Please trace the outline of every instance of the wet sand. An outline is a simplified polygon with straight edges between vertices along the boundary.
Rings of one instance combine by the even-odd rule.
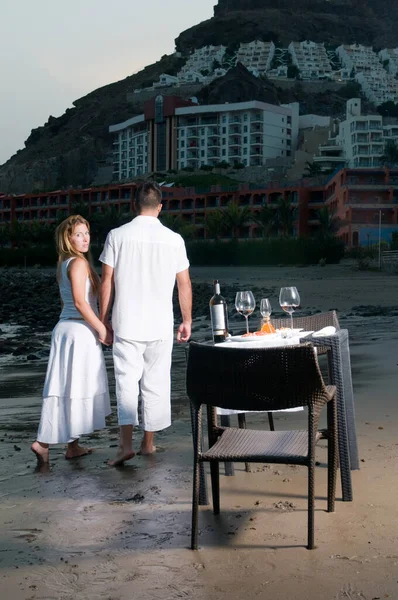
[[[60,445],[51,449],[51,466],[48,472],[37,472],[29,444],[34,439],[39,418],[46,359],[27,361],[25,357],[3,360],[0,372],[0,598],[22,600],[46,599],[163,600],[182,598],[209,599],[273,598],[277,600],[398,598],[397,420],[397,278],[391,275],[353,271],[350,264],[322,268],[192,269],[192,281],[209,283],[217,276],[223,285],[243,289],[252,287],[268,293],[277,309],[277,292],[282,283],[298,285],[304,311],[338,309],[341,325],[350,331],[358,435],[361,469],[353,472],[354,502],[342,503],[339,482],[335,514],[326,514],[326,447],[318,447],[317,459],[321,463],[316,472],[316,551],[306,551],[306,469],[297,467],[254,465],[251,473],[244,472],[244,465],[236,464],[235,477],[221,476],[221,515],[215,518],[209,505],[199,510],[200,548],[196,553],[188,549],[190,538],[192,448],[189,412],[184,390],[185,349],[176,345],[173,359],[173,426],[157,436],[158,453],[152,457],[137,457],[123,468],[111,469],[105,463],[116,453],[117,427],[114,410],[107,430],[86,437],[82,444],[95,448],[92,455],[66,462]],[[304,413],[294,413],[276,418],[276,428],[304,426]],[[206,313],[195,318],[193,338],[198,339],[209,334]],[[250,417],[249,426],[267,426],[264,417]],[[111,355],[106,353],[113,399],[114,391]],[[236,332],[243,328],[241,317],[231,318],[231,327]],[[141,434],[136,432],[136,448]]]

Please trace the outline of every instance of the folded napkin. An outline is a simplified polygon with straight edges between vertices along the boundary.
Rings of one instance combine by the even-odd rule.
[[[324,337],[332,335],[336,333],[336,328],[333,326],[328,326],[318,331],[313,333],[312,337]]]

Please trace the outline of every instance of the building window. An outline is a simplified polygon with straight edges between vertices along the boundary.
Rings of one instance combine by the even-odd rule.
[[[243,140],[244,144],[247,144],[248,143],[248,139],[246,135]]]
[[[226,127],[222,127],[222,134],[226,134]]]
[[[226,143],[226,138],[222,138],[222,145],[225,145]]]
[[[249,114],[245,113],[243,119],[244,117],[244,121],[247,121],[248,119],[248,115]]]
[[[181,151],[180,156],[181,158],[185,158],[185,152],[183,151]]]
[[[201,157],[204,157],[205,155],[205,151],[203,150],[201,150]]]
[[[183,139],[181,142],[181,148],[184,148],[185,146],[185,142]]]
[[[226,156],[226,149],[222,149],[222,156]]]
[[[247,133],[248,131],[248,127],[246,124],[244,127],[244,133]]]
[[[155,123],[161,123],[164,121],[163,106],[163,96],[157,96],[155,100]]]
[[[222,123],[226,123],[227,122],[227,118],[226,115],[223,115],[222,118]]]

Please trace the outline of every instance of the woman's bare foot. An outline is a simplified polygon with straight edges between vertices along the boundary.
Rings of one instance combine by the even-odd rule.
[[[140,455],[150,455],[155,453],[156,451],[156,446],[152,444],[150,445],[144,445],[142,442],[140,450],[138,453]]]
[[[78,442],[77,441],[69,443],[65,454],[65,458],[68,460],[81,457],[92,453],[93,450],[90,448],[86,448],[79,446]]]
[[[131,450],[126,452],[122,449],[124,448],[119,448],[115,459],[113,460],[108,461],[108,465],[114,467],[121,466],[123,465],[125,461],[129,460],[135,456],[135,452]]]
[[[49,462],[49,448],[48,444],[44,444],[37,441],[36,441],[31,445],[31,449],[34,453],[36,455],[38,464],[41,465]]]

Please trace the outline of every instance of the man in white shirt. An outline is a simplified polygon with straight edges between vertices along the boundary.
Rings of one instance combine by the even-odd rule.
[[[192,316],[192,292],[189,271],[189,265],[184,242],[181,236],[162,225],[158,218],[162,198],[159,186],[153,182],[146,182],[137,189],[135,203],[138,216],[127,224],[113,230],[108,234],[100,260],[103,264],[101,294],[101,320],[109,327],[109,314],[112,306],[112,326],[114,335],[113,352],[120,433],[119,447],[115,460],[108,462],[112,466],[119,466],[134,456],[132,445],[133,426],[138,424],[138,397],[140,392],[142,404],[141,412],[144,434],[140,454],[152,454],[157,449],[154,445],[154,433],[171,425],[170,384],[171,354],[173,343],[173,309],[172,298],[174,286],[177,280],[179,302],[183,320],[177,331],[177,342],[186,342],[190,339]]]

